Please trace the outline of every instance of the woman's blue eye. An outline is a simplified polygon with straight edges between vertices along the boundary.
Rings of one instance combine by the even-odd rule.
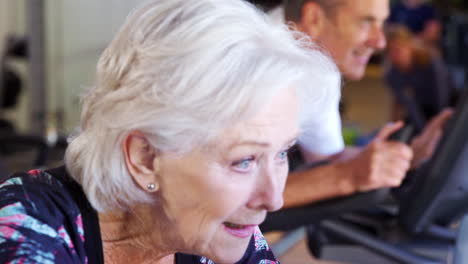
[[[242,171],[246,171],[250,169],[250,168],[253,164],[253,158],[246,158],[248,159],[241,160],[233,163],[232,166],[237,170]]]
[[[242,169],[245,169],[249,167],[251,162],[250,160],[246,160],[242,161],[239,165],[236,166]]]
[[[279,153],[279,158],[280,160],[284,160],[288,159],[288,152],[290,151],[286,150]]]

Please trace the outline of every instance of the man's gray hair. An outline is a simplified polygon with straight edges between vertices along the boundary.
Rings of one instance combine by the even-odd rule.
[[[310,2],[314,2],[321,6],[327,15],[334,15],[333,11],[345,0],[283,0],[284,12],[286,21],[297,22],[301,21],[302,15],[302,10],[305,3]]]
[[[153,0],[137,9],[131,14],[100,58],[97,67],[96,84],[82,99],[83,107],[79,132],[72,140],[65,154],[66,166],[71,176],[80,183],[93,207],[100,212],[116,208],[128,209],[137,203],[152,202],[153,198],[135,184],[127,169],[122,149],[123,140],[133,130],[141,131],[157,151],[166,152],[185,153],[197,146],[203,147],[226,129],[240,121],[250,118],[256,113],[280,90],[289,87],[295,87],[299,94],[302,117],[318,118],[321,113],[332,106],[330,102],[339,96],[340,76],[336,67],[328,56],[323,53],[307,38],[270,21],[265,14],[246,2],[238,0]]]

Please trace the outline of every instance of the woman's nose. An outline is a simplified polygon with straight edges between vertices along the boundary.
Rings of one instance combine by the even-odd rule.
[[[260,170],[256,187],[251,199],[248,204],[248,207],[252,209],[264,209],[268,211],[274,211],[278,210],[282,207],[284,202],[283,197],[283,193],[285,185],[287,174],[287,168],[279,168],[272,166],[272,168],[264,168]]]

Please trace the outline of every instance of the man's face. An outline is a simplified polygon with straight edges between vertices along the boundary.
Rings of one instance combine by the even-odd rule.
[[[365,69],[371,56],[376,50],[380,50],[384,48],[386,44],[385,37],[383,31],[383,24],[389,13],[389,4],[388,0],[343,0],[343,4],[339,5],[333,12],[325,16],[323,27],[318,36],[314,38],[329,51],[345,78],[353,80],[360,80],[364,75]]]

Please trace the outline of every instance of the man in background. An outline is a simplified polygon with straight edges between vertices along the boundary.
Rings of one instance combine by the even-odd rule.
[[[325,199],[349,195],[381,188],[399,186],[410,168],[416,168],[431,156],[441,135],[443,126],[451,114],[450,110],[444,111],[430,121],[424,130],[408,144],[389,140],[389,136],[404,126],[402,122],[392,123],[385,125],[373,140],[363,148],[345,148],[341,133],[341,122],[338,110],[338,102],[336,102],[335,112],[325,113],[320,129],[305,133],[299,140],[300,151],[306,163],[322,162],[326,164],[314,168],[290,172],[284,195],[285,208],[300,207]],[[384,48],[386,44],[383,27],[389,13],[389,0],[286,0],[283,4],[285,19],[289,25],[309,36],[327,51],[334,60],[346,80],[359,80],[363,78],[368,61],[375,52]],[[275,220],[275,213],[272,213],[262,227],[264,231],[279,229],[286,223]],[[295,222],[311,223],[310,216],[305,209],[302,221],[295,218]]]

